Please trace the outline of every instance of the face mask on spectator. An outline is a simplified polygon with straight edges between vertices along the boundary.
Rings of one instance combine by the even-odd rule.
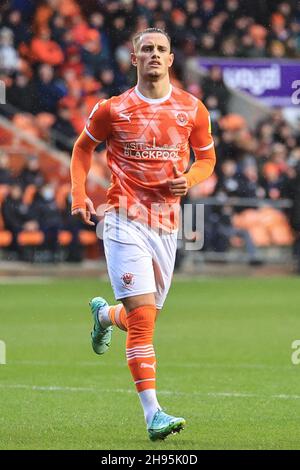
[[[42,190],[42,197],[47,201],[53,200],[54,198],[54,190],[52,188],[48,187],[47,187]]]

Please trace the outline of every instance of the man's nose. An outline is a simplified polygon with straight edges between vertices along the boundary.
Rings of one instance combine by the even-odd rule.
[[[159,53],[157,49],[154,49],[152,54],[152,58],[155,58],[153,57],[158,58],[159,58]]]

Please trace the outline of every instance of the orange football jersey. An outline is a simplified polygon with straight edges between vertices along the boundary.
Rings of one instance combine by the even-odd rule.
[[[107,195],[108,208],[123,208],[127,210],[130,217],[137,218],[154,227],[159,227],[170,232],[176,229],[180,198],[171,195],[167,181],[174,178],[174,165],[180,173],[186,172],[190,158],[190,145],[193,149],[197,160],[206,162],[208,169],[203,172],[202,180],[208,177],[213,171],[215,159],[209,114],[203,103],[190,94],[180,89],[171,86],[168,95],[159,99],[150,99],[142,95],[136,87],[129,90],[119,96],[98,102],[90,115],[85,128],[86,134],[95,142],[106,141],[108,167],[111,171],[112,179]],[[193,179],[193,165],[191,169],[186,175],[190,186],[200,181]]]

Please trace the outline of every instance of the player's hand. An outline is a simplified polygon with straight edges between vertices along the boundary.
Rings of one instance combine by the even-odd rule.
[[[174,179],[172,179],[168,180],[169,189],[171,193],[175,196],[185,196],[187,193],[189,188],[188,187],[188,183],[186,178],[183,174],[179,172],[175,165],[173,165],[173,167]]]
[[[96,224],[90,220],[92,215],[96,215],[96,212],[94,206],[92,202],[89,198],[85,198],[86,209],[80,208],[72,210],[72,216],[78,216],[81,220],[83,222],[87,224],[88,225],[94,226]]]

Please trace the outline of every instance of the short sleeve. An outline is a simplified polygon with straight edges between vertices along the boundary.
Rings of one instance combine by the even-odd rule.
[[[111,126],[111,115],[110,111],[111,103],[111,99],[107,100],[103,100],[98,102],[94,107],[86,123],[85,130],[86,134],[94,141],[99,143],[106,140],[110,134]]]
[[[195,119],[194,126],[190,135],[189,141],[192,148],[196,151],[204,151],[212,148],[214,144],[213,139],[211,132],[211,125],[210,116],[208,111],[204,104],[200,101],[198,101],[198,107]]]

